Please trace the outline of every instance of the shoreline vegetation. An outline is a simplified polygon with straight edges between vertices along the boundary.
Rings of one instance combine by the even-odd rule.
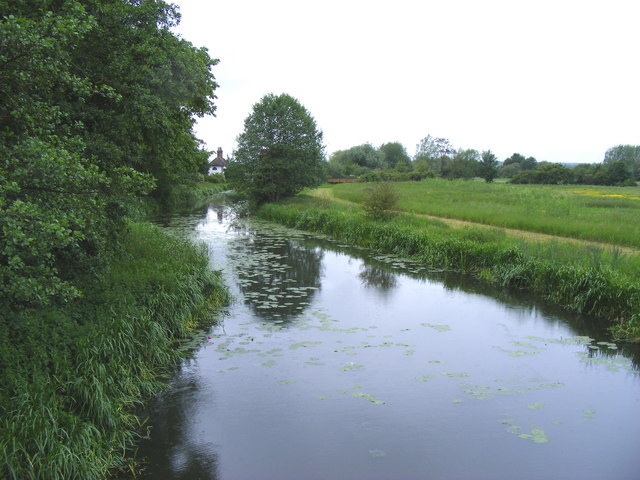
[[[144,434],[144,419],[137,413],[143,402],[164,388],[164,380],[204,337],[200,330],[214,323],[220,310],[231,299],[218,271],[211,270],[205,248],[172,236],[146,221],[127,220],[123,231],[102,269],[82,274],[83,295],[67,304],[45,309],[26,309],[0,330],[0,359],[3,387],[0,393],[0,474],[1,478],[100,479],[121,471],[136,471],[128,456],[128,452]],[[223,189],[217,185],[201,185],[189,201],[202,200]],[[137,207],[146,212],[157,210],[151,201]],[[174,204],[185,208],[188,201],[180,197]]]
[[[581,186],[580,193],[569,187],[528,186],[428,179],[420,182],[393,183],[400,197],[392,216],[387,221],[376,221],[367,217],[363,208],[369,184],[345,184],[326,186],[274,203],[264,204],[255,214],[261,218],[295,228],[324,234],[343,242],[417,260],[433,268],[470,274],[501,288],[516,289],[532,292],[573,312],[587,315],[606,324],[615,340],[640,341],[640,250],[635,232],[640,204],[640,189],[590,188]],[[557,235],[552,241],[508,235],[503,227],[507,226],[527,232]],[[448,218],[482,223],[454,227],[447,223]],[[576,244],[570,239],[576,239],[607,243],[606,249],[599,244]]]

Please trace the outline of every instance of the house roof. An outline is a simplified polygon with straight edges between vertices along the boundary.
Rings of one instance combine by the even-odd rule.
[[[222,158],[219,158],[217,157],[209,163],[209,166],[215,167],[216,166],[220,166],[225,167],[227,166],[227,162]]]
[[[223,152],[221,147],[219,147],[217,151],[217,156],[207,165],[210,167],[226,167],[228,163],[224,160],[223,156]]]

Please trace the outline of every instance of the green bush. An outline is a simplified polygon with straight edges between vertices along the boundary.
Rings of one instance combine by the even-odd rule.
[[[389,183],[383,182],[385,183],[378,183],[368,188],[363,207],[368,217],[375,220],[382,220],[389,217],[393,208],[395,207],[399,199],[399,196],[395,189]]]
[[[216,173],[209,175],[205,176],[204,180],[211,183],[216,184],[226,183],[225,182],[225,177],[223,173]]]

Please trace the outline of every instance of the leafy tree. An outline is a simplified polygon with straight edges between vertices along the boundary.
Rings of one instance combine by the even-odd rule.
[[[513,155],[505,160],[503,164],[505,167],[516,163],[519,165],[521,170],[534,170],[537,165],[537,160],[533,157],[526,157],[526,158],[522,155],[518,153],[514,153]]]
[[[413,172],[417,173],[417,174],[423,178],[431,178],[435,176],[435,175],[431,169],[428,162],[426,158],[419,158],[412,163]]]
[[[503,166],[499,168],[499,173],[500,177],[505,178],[512,178],[523,170],[520,163],[515,163],[511,163]]]
[[[491,183],[497,177],[498,173],[498,163],[497,158],[490,150],[482,152],[481,157],[482,159],[479,165],[478,170],[479,175],[488,183]]]
[[[441,168],[441,173],[442,177],[450,179],[459,179],[457,178],[469,179],[473,178],[476,174],[478,167],[478,161],[479,155],[477,151],[472,149],[463,150],[461,149],[451,158],[444,158]]]
[[[416,148],[416,153],[414,157],[414,161],[425,160],[433,173],[441,176],[443,164],[454,155],[456,151],[447,138],[433,137],[429,135],[422,139]]]
[[[253,106],[253,112],[245,119],[244,130],[238,137],[238,148],[235,154],[235,161],[232,165],[227,177],[235,189],[257,203],[277,200],[298,193],[302,188],[316,186],[323,180],[324,148],[322,144],[322,132],[317,129],[316,122],[306,109],[294,98],[287,94],[276,95],[268,94]]]
[[[327,174],[331,177],[343,177],[358,176],[369,171],[370,170],[355,163],[351,154],[351,150],[339,150],[332,153],[329,159],[327,169]]]
[[[164,197],[168,195],[173,185],[204,169],[209,154],[201,148],[193,132],[194,117],[215,113],[214,94],[217,85],[210,69],[219,62],[210,58],[205,48],[196,48],[189,42],[173,34],[170,29],[178,23],[179,17],[175,6],[161,1],[143,1],[137,2],[88,0],[83,2],[85,10],[98,23],[83,38],[82,42],[73,51],[74,69],[79,72],[88,72],[90,81],[100,88],[82,103],[74,105],[74,115],[83,126],[87,152],[107,172],[116,167],[127,165],[139,171],[151,174],[157,181],[156,196]]]
[[[411,160],[404,146],[398,142],[389,142],[391,143],[386,143],[380,146],[379,150],[382,154],[384,163],[390,168],[401,169],[408,169],[411,165]]]
[[[0,299],[4,311],[46,305],[52,301],[67,301],[79,294],[78,273],[99,267],[106,249],[122,225],[126,205],[133,196],[152,189],[156,177],[164,185],[195,168],[206,156],[192,132],[192,116],[212,112],[215,83],[209,69],[216,62],[169,31],[178,18],[174,8],[161,1],[110,1],[43,0],[36,2],[0,2],[0,192],[0,279],[7,288]]]
[[[626,165],[634,179],[640,180],[640,146],[624,145],[618,145],[607,150],[604,159],[604,164],[609,165],[622,160]]]
[[[507,166],[516,163],[520,165],[525,161],[525,157],[522,155],[518,153],[514,153],[509,157],[504,160],[503,165],[503,166]]]
[[[439,137],[433,137],[429,135],[423,138],[416,147],[416,152],[415,157],[434,158],[438,158],[451,156],[456,153],[456,151],[448,139]]]
[[[631,171],[626,162],[622,160],[618,160],[611,163],[606,166],[607,172],[607,176],[608,184],[613,185],[625,185],[628,181],[633,179]]]
[[[385,159],[384,153],[380,150],[368,143],[349,148],[348,150],[340,150],[333,153],[329,159],[330,171],[336,173],[336,176],[360,176],[377,169],[384,169],[389,166]]]
[[[344,155],[346,160],[352,162],[353,164],[369,170],[378,169],[384,169],[388,166],[385,161],[383,153],[368,143],[356,146],[355,146],[346,151]]]

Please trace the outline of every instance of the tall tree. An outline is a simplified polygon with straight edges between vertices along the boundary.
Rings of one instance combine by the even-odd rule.
[[[77,106],[75,114],[84,127],[87,150],[106,171],[118,166],[127,165],[154,176],[157,182],[156,195],[161,197],[167,195],[172,185],[205,168],[208,153],[202,150],[193,132],[194,117],[215,113],[214,92],[217,86],[211,70],[219,61],[210,58],[205,48],[196,48],[189,42],[173,34],[171,30],[180,20],[175,6],[161,1],[120,1],[84,0],[85,9],[97,22],[73,53],[74,68],[79,72],[89,72],[89,79],[93,84],[106,87],[108,95],[99,91]]]
[[[429,135],[420,141],[416,148],[416,153],[414,157],[414,161],[425,160],[431,171],[432,171],[437,175],[442,175],[443,164],[455,155],[456,151],[448,139],[439,137],[433,137]]]
[[[498,172],[498,163],[496,155],[493,154],[490,149],[482,152],[481,161],[479,167],[479,174],[487,183],[491,183],[497,176]]]
[[[317,128],[315,120],[306,109],[294,98],[287,94],[276,95],[268,94],[253,106],[252,112],[245,120],[243,133],[238,136],[238,148],[235,154],[235,161],[227,169],[227,176],[234,188],[258,204],[268,201],[274,201],[298,193],[302,188],[316,186],[323,180],[324,160],[324,147],[322,143],[322,132]]]

